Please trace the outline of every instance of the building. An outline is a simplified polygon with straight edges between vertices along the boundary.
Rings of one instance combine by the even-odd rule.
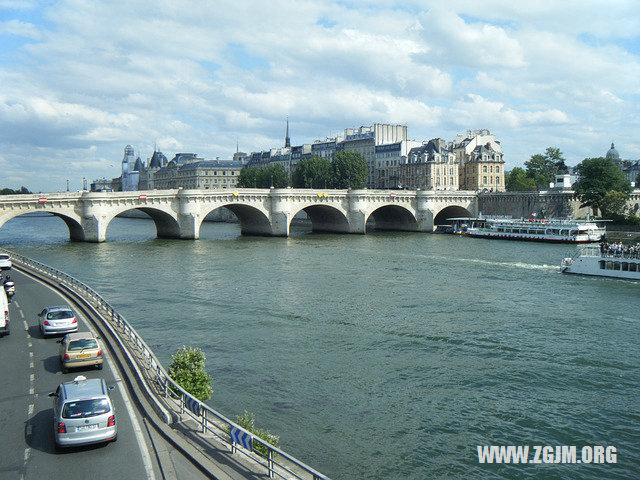
[[[407,162],[400,167],[400,181],[407,188],[413,189],[444,190],[458,190],[459,184],[458,164],[451,143],[439,138],[435,138],[426,143],[411,149],[408,154]]]
[[[353,151],[359,153],[364,157],[369,169],[366,188],[376,188],[377,182],[376,146],[390,144],[405,141],[407,140],[407,126],[400,125],[380,124],[375,124],[368,127],[362,126],[357,129],[353,128],[348,128],[344,130],[344,140],[336,145],[337,151]]]
[[[168,160],[164,154],[154,148],[154,152],[152,156],[148,161],[147,165],[142,167],[139,176],[139,190],[151,190],[156,188],[154,180],[155,173],[163,167],[164,167],[168,164]]]
[[[484,190],[505,191],[504,163],[501,144],[487,128],[478,130],[470,130],[465,134],[458,134],[453,143],[453,151],[458,164],[459,180],[459,187],[463,190]]]
[[[421,146],[421,142],[409,140],[403,140],[403,141],[380,145],[375,146],[375,188],[390,189],[399,189],[407,186],[404,177],[403,168],[408,162],[408,154],[411,149]]]
[[[122,162],[121,191],[133,191],[138,190],[139,174],[142,163],[139,157],[136,160],[133,147],[131,145],[127,145],[124,150],[124,156]]]

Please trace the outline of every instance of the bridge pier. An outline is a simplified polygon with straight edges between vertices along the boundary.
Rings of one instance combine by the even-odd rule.
[[[108,225],[104,217],[102,218],[94,216],[91,216],[82,218],[82,228],[84,231],[84,242],[101,243],[106,240],[106,231]]]

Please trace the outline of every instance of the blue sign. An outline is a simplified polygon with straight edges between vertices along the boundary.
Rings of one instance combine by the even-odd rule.
[[[195,414],[196,416],[200,416],[200,412],[201,408],[200,403],[195,399],[190,397],[186,397],[185,400],[185,404],[186,408]]]
[[[252,444],[253,440],[253,436],[247,432],[236,427],[230,425],[230,434],[232,441],[238,444],[249,451],[253,451]]]

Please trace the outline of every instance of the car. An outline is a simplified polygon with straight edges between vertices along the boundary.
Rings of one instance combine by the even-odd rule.
[[[0,253],[0,270],[8,270],[12,268],[11,258],[9,254]]]
[[[104,359],[103,350],[96,336],[89,332],[78,332],[65,335],[59,342],[60,344],[59,354],[63,373],[67,373],[69,369],[94,366],[98,369],[102,369]]]
[[[71,308],[67,306],[51,306],[43,309],[39,314],[39,325],[40,331],[43,336],[57,334],[77,332],[78,328],[77,318]]]
[[[55,391],[48,395],[53,398],[53,424],[56,447],[69,447],[117,441],[117,435],[116,414],[109,393],[113,386],[108,387],[103,379],[88,379],[83,376],[78,376],[73,381],[61,383]]]
[[[0,287],[0,337],[10,334],[10,326],[9,305],[7,297],[4,289]]]

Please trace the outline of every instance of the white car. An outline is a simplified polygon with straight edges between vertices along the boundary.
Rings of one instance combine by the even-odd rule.
[[[0,253],[0,270],[8,270],[12,268],[11,258],[9,254]]]

